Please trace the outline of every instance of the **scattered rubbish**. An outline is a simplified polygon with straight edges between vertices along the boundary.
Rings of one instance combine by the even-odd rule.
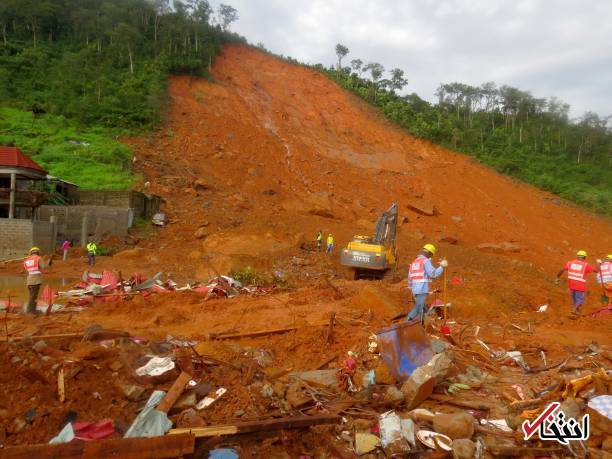
[[[505,432],[513,432],[513,429],[509,427],[508,422],[504,419],[482,419],[480,422],[481,425],[490,425]]]
[[[385,447],[401,439],[402,437],[401,422],[399,416],[393,411],[389,411],[379,416],[379,422],[381,442],[382,446]]]
[[[153,225],[161,227],[165,226],[167,223],[167,218],[165,214],[166,213],[158,213],[154,214],[151,221]]]
[[[468,390],[472,388],[467,384],[459,383],[452,383],[447,390],[448,392],[452,394],[461,390]]]
[[[196,408],[196,409],[201,410],[211,405],[228,391],[227,390],[226,388],[220,388],[215,391],[215,392],[213,396],[207,396],[197,403]]]
[[[136,370],[136,374],[140,376],[148,375],[149,376],[158,376],[163,374],[175,368],[175,364],[171,357],[162,357],[154,356],[143,366],[137,369]]]
[[[452,440],[445,435],[432,431],[425,430],[421,430],[417,432],[417,437],[420,442],[431,449],[437,450],[448,451],[452,451]]]
[[[412,419],[400,419],[401,429],[401,433],[402,437],[406,439],[411,446],[416,446],[415,431],[416,425]]]
[[[542,313],[546,312],[548,308],[548,304],[544,304],[539,307],[537,311],[538,313]]]
[[[373,451],[381,445],[381,441],[379,437],[370,433],[365,433],[359,432],[355,434],[355,451],[357,455],[363,455],[369,453]]]
[[[171,429],[172,423],[168,418],[166,413],[158,411],[155,409],[166,395],[165,391],[154,391],[149,398],[145,406],[135,419],[132,424],[126,432],[123,438],[144,437],[154,437],[163,435]]]

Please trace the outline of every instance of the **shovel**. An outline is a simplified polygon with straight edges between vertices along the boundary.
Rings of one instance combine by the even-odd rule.
[[[603,305],[608,305],[609,303],[609,298],[606,294],[603,278],[601,271],[601,264],[599,264],[599,272],[600,282],[602,290],[602,295],[600,296],[600,300]]]

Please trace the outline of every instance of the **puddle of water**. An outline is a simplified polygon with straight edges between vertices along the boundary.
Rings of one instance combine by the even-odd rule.
[[[28,292],[26,284],[26,276],[0,276],[0,300],[6,300],[10,294],[11,300],[20,301],[28,299]],[[48,278],[43,275],[43,286],[41,289],[41,295],[45,284],[55,289],[62,290],[68,290],[79,281],[77,279],[57,278]]]

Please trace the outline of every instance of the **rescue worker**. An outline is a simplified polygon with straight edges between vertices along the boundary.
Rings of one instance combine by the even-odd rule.
[[[42,274],[43,262],[40,256],[40,249],[35,246],[30,249],[29,256],[24,259],[24,267],[27,273],[27,278],[26,283],[29,293],[29,297],[26,309],[26,313],[31,314],[36,314],[36,303],[42,281]]]
[[[323,235],[323,231],[321,230],[319,230],[316,236],[316,243],[317,251],[319,252],[321,251]]]
[[[598,269],[590,265],[586,262],[587,252],[583,250],[579,250],[576,255],[576,259],[566,263],[565,267],[558,272],[555,284],[559,284],[561,275],[565,272],[567,272],[568,285],[572,302],[572,314],[579,315],[581,314],[581,308],[584,303],[586,290],[586,275],[594,272],[598,272]]]
[[[599,274],[597,277],[597,282],[603,285],[605,293],[608,298],[608,308],[612,308],[612,254],[608,254],[603,260],[597,260],[599,267]]]
[[[408,275],[409,286],[412,292],[415,304],[413,308],[407,316],[407,322],[419,318],[421,325],[424,321],[424,312],[426,299],[429,292],[429,280],[437,278],[443,273],[444,268],[448,267],[448,263],[445,259],[441,260],[438,267],[434,268],[431,259],[436,252],[436,247],[432,244],[428,243],[423,246],[423,250],[410,265]]]
[[[334,239],[332,234],[330,233],[329,233],[327,238],[327,242],[326,253],[332,253],[334,244]]]
[[[86,247],[87,251],[88,264],[91,266],[95,266],[95,258],[97,254],[97,246],[93,240],[90,240],[87,245]]]

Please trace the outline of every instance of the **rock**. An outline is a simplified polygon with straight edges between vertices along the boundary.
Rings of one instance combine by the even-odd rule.
[[[292,408],[297,409],[302,407],[312,402],[312,398],[304,393],[301,388],[296,384],[291,384],[288,388],[285,397],[286,401],[290,404]]]
[[[408,208],[421,215],[428,216],[433,216],[439,213],[436,208],[433,204],[427,201],[423,200],[415,200],[407,204]]]
[[[241,417],[245,415],[246,414],[245,410],[239,409],[241,410],[236,410],[233,414],[234,417]]]
[[[195,409],[190,408],[181,412],[176,422],[178,428],[189,428],[202,427],[206,425],[204,421],[199,415]]]
[[[459,223],[462,222],[463,218],[459,216],[451,216],[451,218],[455,223]]]
[[[205,227],[200,227],[195,231],[194,236],[197,239],[202,239],[206,237],[207,235],[207,231]]]
[[[439,433],[446,435],[452,439],[462,439],[471,438],[474,432],[474,426],[475,420],[473,416],[464,412],[448,414],[438,414],[434,415],[433,424],[434,430]]]
[[[401,390],[404,395],[404,399],[408,409],[413,409],[418,406],[428,397],[432,394],[435,386],[449,375],[452,369],[452,359],[449,353],[441,353],[433,356],[431,360],[426,364],[421,366],[414,370],[409,379],[402,385]]]
[[[330,387],[334,388],[338,385],[337,374],[337,370],[333,369],[328,370],[315,370],[288,374],[289,379],[298,379],[316,387]]]
[[[272,189],[268,189],[262,192],[264,193],[261,193],[268,196],[272,196],[278,193],[274,190]]]
[[[203,191],[207,189],[210,189],[210,187],[203,179],[199,179],[194,182],[193,186],[196,191]]]
[[[483,243],[478,245],[477,248],[482,251],[492,253],[517,253],[521,251],[521,247],[516,244],[508,242],[503,242],[501,243]]]
[[[366,454],[373,451],[380,446],[380,438],[370,433],[363,433],[359,432],[355,434],[355,452],[359,455]]]
[[[451,236],[440,236],[442,237],[438,238],[438,241],[441,242],[447,243],[452,245],[456,245],[459,243],[459,239],[457,237]]]
[[[47,347],[47,343],[43,340],[39,340],[33,345],[32,349],[36,352],[40,352]]]
[[[126,385],[122,387],[124,395],[130,400],[134,401],[138,401],[142,397],[146,390],[146,388],[142,386],[136,385]]]
[[[409,223],[409,218],[407,216],[403,216],[401,220],[401,224],[405,224]]]
[[[404,400],[404,396],[403,392],[393,385],[386,388],[384,395],[384,400],[389,403],[395,406],[401,404]]]
[[[123,366],[123,364],[119,361],[117,360],[110,362],[109,367],[110,369],[115,372],[119,371]]]
[[[576,400],[572,398],[568,398],[562,402],[559,408],[566,416],[566,419],[573,418],[577,420],[581,419],[581,414],[582,412],[580,404]]]
[[[22,359],[18,356],[14,356],[10,359],[10,363],[12,364],[16,364],[20,362],[21,360]]]
[[[465,438],[457,439],[452,442],[453,459],[471,459],[475,457],[475,452],[476,448],[475,444],[472,440]]]

